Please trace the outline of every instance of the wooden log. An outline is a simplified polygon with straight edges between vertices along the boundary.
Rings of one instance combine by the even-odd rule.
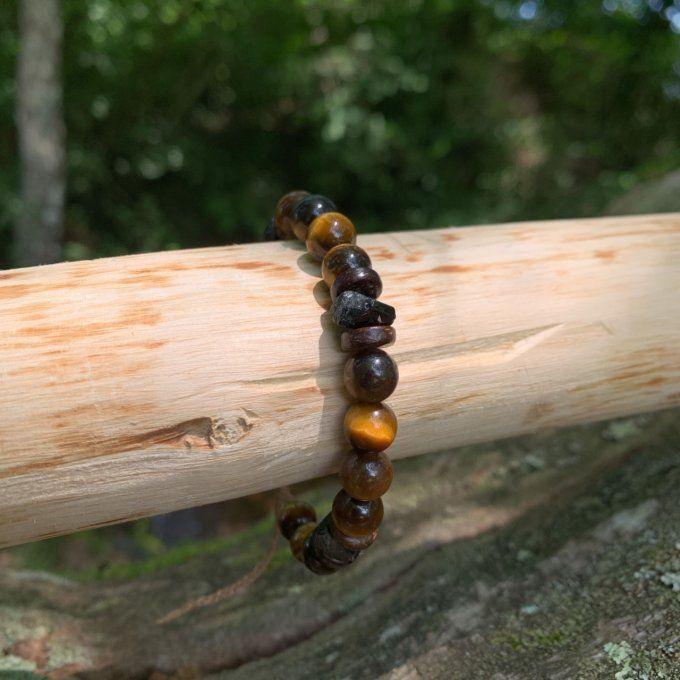
[[[345,448],[339,427],[347,400],[340,380],[344,356],[338,349],[336,329],[322,306],[325,296],[316,265],[291,243],[270,243],[140,255],[9,271],[0,275],[0,352],[2,375],[0,441],[0,547],[256,492],[329,473],[336,468]],[[401,371],[401,384],[390,402],[399,416],[400,434],[390,453],[398,458],[534,430],[665,408],[680,402],[680,214],[572,220],[369,235],[360,237],[384,280],[384,300],[397,308],[397,343],[392,349]]]

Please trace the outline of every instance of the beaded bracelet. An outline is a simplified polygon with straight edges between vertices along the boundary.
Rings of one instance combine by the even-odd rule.
[[[277,506],[277,523],[282,534],[289,541],[293,555],[315,574],[329,574],[353,562],[359,554],[373,543],[383,516],[382,496],[389,488],[393,475],[392,464],[385,451],[393,442],[397,431],[397,420],[392,408],[381,402],[392,394],[399,380],[396,362],[381,347],[392,345],[397,337],[392,324],[395,318],[394,308],[377,300],[382,291],[382,283],[367,253],[356,245],[356,230],[351,221],[337,210],[335,204],[327,198],[304,191],[294,191],[282,197],[265,232],[266,240],[287,240],[296,238],[304,242],[311,256],[322,261],[321,270],[323,279],[330,289],[332,318],[343,330],[340,337],[341,350],[352,353],[344,368],[344,382],[348,392],[357,401],[347,409],[344,420],[344,434],[353,448],[344,459],[340,469],[342,488],[335,497],[331,512],[318,523],[314,509],[310,504],[294,499],[279,502]]]

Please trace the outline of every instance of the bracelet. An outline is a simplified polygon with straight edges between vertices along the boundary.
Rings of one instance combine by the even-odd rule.
[[[296,238],[304,242],[310,255],[321,262],[321,274],[330,291],[332,304],[330,312],[335,323],[342,328],[340,348],[352,354],[344,367],[344,383],[349,394],[357,401],[349,407],[344,418],[344,434],[352,447],[340,467],[341,489],[335,497],[331,512],[318,523],[314,508],[308,503],[290,498],[277,504],[277,524],[296,558],[315,574],[330,574],[353,562],[359,554],[373,543],[383,516],[382,495],[389,489],[393,476],[392,464],[385,450],[393,443],[397,430],[397,420],[392,408],[381,402],[392,394],[399,380],[396,362],[381,348],[392,345],[397,337],[392,324],[395,318],[394,308],[377,300],[382,291],[382,282],[367,253],[356,244],[356,230],[351,221],[337,210],[335,204],[328,198],[303,191],[294,191],[283,196],[278,202],[274,216],[265,230],[266,240],[287,240]]]

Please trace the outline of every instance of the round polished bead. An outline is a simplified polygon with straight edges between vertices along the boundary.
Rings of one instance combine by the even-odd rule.
[[[332,518],[337,528],[343,533],[349,536],[364,536],[372,533],[377,530],[383,518],[383,505],[380,499],[364,501],[353,498],[343,490],[340,490],[334,499],[332,509]]]
[[[304,562],[304,553],[305,543],[312,531],[316,528],[317,524],[316,522],[308,522],[301,525],[296,528],[290,540],[290,548],[293,555],[297,560]]]
[[[310,226],[315,219],[323,214],[336,211],[336,205],[329,199],[321,195],[308,195],[298,203],[293,212],[292,229],[295,236],[302,241],[306,241]]]
[[[387,353],[379,349],[366,350],[351,357],[346,362],[344,370],[344,380],[347,390],[354,398],[365,402],[376,403],[388,398],[393,392],[397,385],[399,376],[397,365]]]
[[[336,540],[331,530],[334,523],[333,519],[329,513],[311,533],[304,543],[304,561],[306,566],[315,573],[322,575],[332,573],[343,567],[353,563],[360,551],[350,549]]]
[[[302,525],[311,522],[316,522],[317,518],[315,510],[310,504],[303,501],[296,500],[285,503],[278,513],[278,522],[281,533],[286,539],[290,540],[297,528]]]
[[[381,451],[389,447],[395,439],[397,431],[397,419],[391,408],[385,404],[357,403],[349,407],[344,417],[344,432],[350,444],[359,449],[366,451]]]
[[[355,551],[362,551],[371,546],[376,539],[378,534],[377,531],[361,536],[349,536],[343,533],[333,524],[331,528],[331,532],[336,541],[348,549]]]
[[[278,238],[288,240],[295,238],[293,227],[294,225],[294,212],[299,203],[304,199],[310,195],[308,191],[296,190],[288,193],[281,198],[276,206],[274,219],[276,231]]]
[[[393,474],[393,468],[389,456],[384,452],[364,452],[352,451],[344,459],[339,472],[343,488],[350,496],[360,500],[374,500],[385,494],[391,485]]]
[[[390,326],[367,326],[346,331],[341,334],[340,338],[341,350],[355,352],[370,349],[375,349],[394,344],[396,337],[396,332],[394,328]]]
[[[392,325],[396,316],[395,308],[391,306],[355,291],[345,291],[336,298],[332,305],[331,312],[333,320],[340,326],[344,328],[357,328],[365,326],[384,325]]]
[[[379,297],[382,292],[382,282],[380,277],[376,271],[369,267],[359,267],[347,269],[337,275],[331,289],[331,298],[333,301],[341,294],[346,291],[356,291],[374,299]]]
[[[307,234],[306,244],[308,252],[318,260],[322,260],[328,251],[339,244],[354,244],[356,240],[356,231],[354,225],[346,216],[336,212],[326,212],[313,220]]]
[[[350,268],[362,268],[371,266],[371,260],[367,253],[360,247],[355,244],[343,244],[334,247],[328,251],[324,257],[322,264],[322,276],[329,288],[331,288],[337,275]]]

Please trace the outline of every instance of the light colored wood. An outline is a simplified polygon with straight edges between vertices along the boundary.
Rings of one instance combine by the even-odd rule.
[[[338,349],[335,328],[318,301],[325,301],[316,266],[293,244],[270,243],[140,255],[10,271],[0,274],[0,547],[256,492],[329,473],[336,469],[344,449],[340,425],[347,400],[340,381],[344,356]],[[397,308],[397,343],[391,350],[400,367],[400,385],[390,402],[399,417],[400,432],[391,452],[396,459],[534,430],[665,408],[680,403],[680,213],[623,218],[574,220],[369,235],[359,237],[384,280],[384,300]]]

